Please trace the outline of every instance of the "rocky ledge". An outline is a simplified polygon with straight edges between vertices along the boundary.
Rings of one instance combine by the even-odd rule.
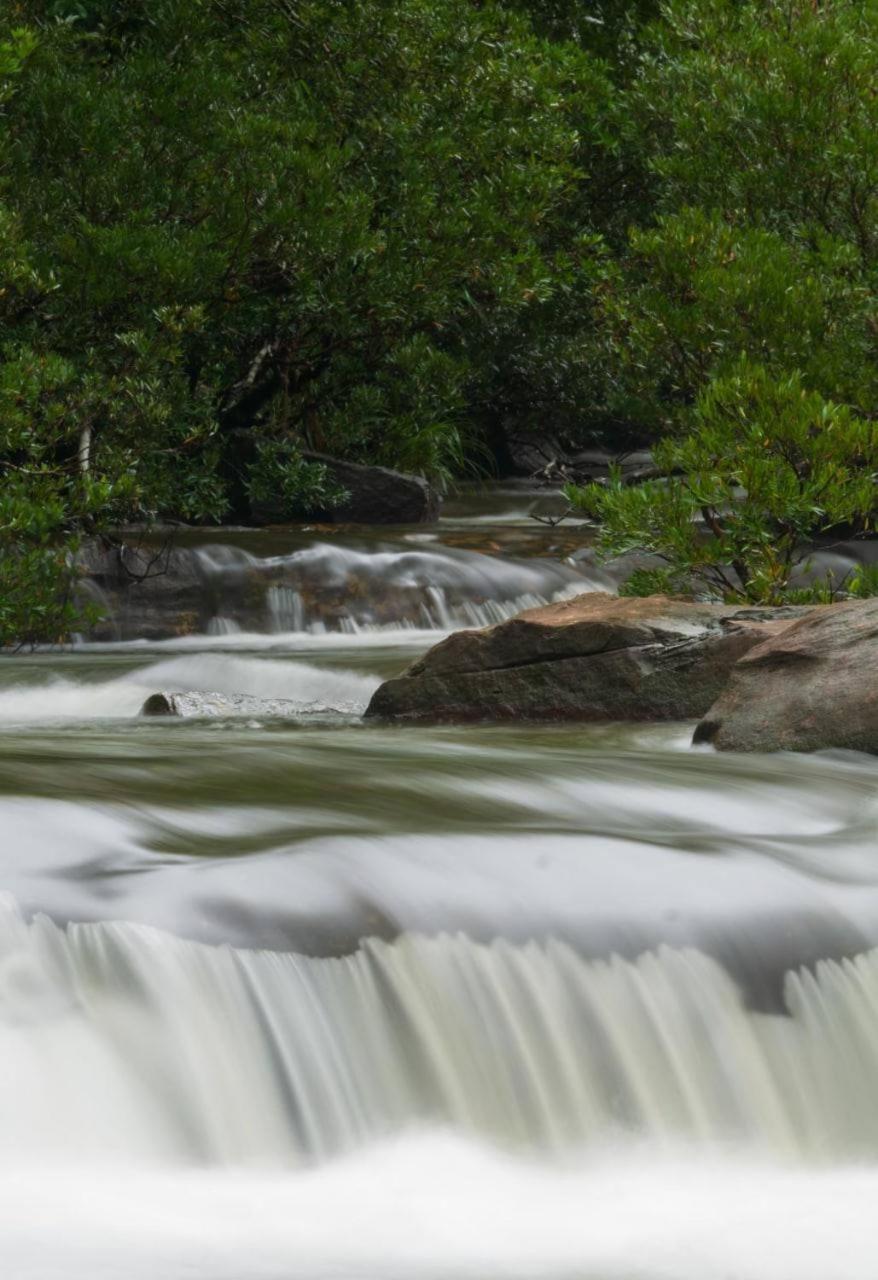
[[[487,629],[457,632],[433,648],[400,677],[383,683],[374,695],[365,715],[397,722],[446,722],[515,720],[648,721],[700,719],[721,695],[734,665],[749,652],[813,611],[807,608],[747,608],[686,601],[667,597],[621,598],[598,591],[527,612]]]

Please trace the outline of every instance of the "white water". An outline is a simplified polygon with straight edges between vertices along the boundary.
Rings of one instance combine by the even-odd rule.
[[[546,559],[501,559],[480,553],[443,546],[425,548],[372,546],[365,550],[339,543],[318,542],[286,554],[259,558],[239,548],[213,544],[193,552],[212,591],[225,600],[226,613],[216,615],[207,626],[210,634],[230,635],[240,626],[234,615],[234,592],[244,584],[261,585],[265,594],[265,629],[271,633],[353,633],[404,628],[447,630],[463,626],[484,626],[504,620],[526,609],[569,597],[585,590],[613,589],[608,576]]]
[[[511,559],[503,560],[477,552],[457,550],[446,546],[425,550],[400,549],[394,548],[361,550],[338,543],[318,542],[286,556],[270,557],[258,562],[265,568],[286,570],[318,583],[322,589],[346,585],[354,577],[364,580],[376,589],[389,586],[395,589],[437,587],[468,591],[492,599],[513,598],[528,593],[538,594],[570,583],[576,575],[569,569],[553,561],[542,560],[524,561]]]
[[[488,623],[528,605],[606,583],[569,564],[508,560],[436,545],[421,531],[415,545],[354,548],[323,543],[267,559],[222,546],[200,549],[199,623],[211,633],[10,659],[15,686],[0,687],[0,841],[5,887],[31,912],[104,923],[57,925],[0,901],[0,1280],[800,1280],[875,1280],[878,1258],[872,1223],[878,1181],[878,943],[874,762],[855,757],[745,760],[689,752],[687,727],[410,731],[290,725],[125,723],[157,687],[283,699],[310,713],[359,713],[379,680],[455,626]]]
[[[297,704],[303,712],[339,711],[349,714],[361,714],[378,683],[378,678],[340,669],[324,668],[303,661],[290,662],[248,658],[226,653],[200,653],[196,656],[181,656],[150,663],[119,676],[98,681],[69,679],[52,675],[0,688],[0,725],[127,718],[138,714],[146,697],[158,690],[178,692],[195,691],[242,694],[255,698],[278,699]]]
[[[665,950],[633,962],[586,963],[565,946],[478,946],[461,937],[406,937],[391,945],[372,942],[345,959],[327,960],[185,943],[154,930],[107,924],[59,929],[43,918],[27,925],[5,901],[0,917],[0,1274],[13,1280],[590,1280],[874,1280],[874,1205],[878,1190],[878,1123],[872,1103],[878,1059],[878,952],[787,977],[788,1015],[750,1013],[722,969],[697,953]]]
[[[299,631],[259,632],[235,629],[235,625],[212,627],[211,633],[176,636],[158,640],[135,639],[123,641],[93,642],[78,640],[69,650],[77,654],[111,654],[147,650],[151,652],[191,652],[204,653],[212,651],[248,652],[307,653],[318,655],[322,652],[358,653],[378,649],[398,651],[413,650],[421,654],[447,634],[440,630],[401,625],[361,628],[349,627],[344,630],[331,632],[316,625],[311,629]]]
[[[653,1152],[687,1142],[718,1152],[732,1142],[764,1156],[818,1160],[878,1156],[878,1116],[872,1103],[878,1066],[878,952],[786,976],[786,1014],[753,1014],[721,967],[698,952],[663,949],[634,961],[585,962],[566,944],[475,944],[462,937],[403,936],[391,944],[372,941],[340,960],[207,947],[139,926],[101,924],[58,928],[43,917],[28,926],[7,903],[0,924],[0,1165],[8,1158],[288,1166],[333,1155],[413,1128],[439,1125],[510,1148],[562,1152],[648,1138]]]
[[[448,631],[464,627],[485,627],[504,621],[526,610],[565,600],[596,587],[585,582],[579,582],[549,594],[525,593],[503,600],[464,601],[456,604],[449,603],[449,594],[444,588],[425,584],[418,584],[421,597],[411,611],[413,616],[389,623],[379,623],[363,619],[362,611],[346,613],[336,620],[341,633],[350,635],[384,633],[410,629],[418,631]],[[310,616],[300,593],[291,587],[271,587],[267,593],[267,604],[272,633],[291,634],[302,632],[318,635],[327,634],[327,626],[323,619]],[[212,633],[224,635],[234,634],[236,625],[225,619],[213,619],[211,625],[218,624]]]
[[[860,1167],[806,1171],[729,1153],[720,1161],[690,1152],[662,1158],[641,1150],[624,1158],[609,1153],[560,1168],[519,1161],[439,1133],[385,1145],[318,1169],[292,1173],[96,1169],[85,1166],[0,1171],[0,1270],[10,1280],[355,1280],[762,1280],[874,1280],[876,1270],[874,1210],[878,1189],[878,1171]]]

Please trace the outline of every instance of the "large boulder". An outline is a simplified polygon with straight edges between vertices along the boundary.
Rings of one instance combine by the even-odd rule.
[[[437,491],[422,477],[403,473],[383,467],[362,465],[337,459],[318,453],[305,453],[306,460],[322,463],[327,469],[333,481],[348,492],[347,500],[322,514],[338,523],[397,525],[431,523],[438,519],[441,503]]]
[[[804,609],[760,609],[691,602],[666,597],[622,598],[596,591],[559,603],[526,611],[506,622],[483,630],[457,632],[438,644],[400,676],[381,685],[374,695],[365,715],[400,722],[503,720],[659,721],[695,719],[703,715],[720,693],[735,662],[774,631],[808,612]]]
[[[304,451],[300,454],[306,461],[322,464],[332,481],[350,495],[344,502],[308,514],[321,522],[390,525],[432,523],[438,518],[441,502],[438,492],[422,477],[379,466],[358,464],[315,451]],[[280,492],[252,494],[245,480],[257,459],[260,441],[252,431],[237,429],[227,435],[226,441],[232,463],[229,479],[230,514],[235,521],[256,527],[302,522],[302,508],[295,503],[285,499]],[[299,452],[291,448],[288,456],[298,458]]]
[[[719,750],[764,752],[782,750],[806,752],[829,748],[844,748],[878,753],[878,599],[849,601],[818,609],[753,648],[734,667],[727,685],[696,729],[695,741],[712,743]]]

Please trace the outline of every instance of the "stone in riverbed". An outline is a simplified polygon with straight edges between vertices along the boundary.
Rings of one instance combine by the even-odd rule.
[[[305,453],[307,461],[322,463],[327,469],[333,481],[347,491],[348,495],[344,502],[323,514],[334,522],[387,525],[433,523],[438,519],[441,503],[438,492],[422,477],[378,466],[357,464],[316,453]]]
[[[805,617],[751,649],[732,670],[727,686],[696,729],[695,742],[709,742],[719,750],[758,752],[785,750],[808,752],[832,747],[878,753],[878,599],[845,602],[810,611]]]
[[[508,621],[486,629],[453,633],[400,676],[385,683],[375,692],[365,715],[400,722],[436,722],[508,720],[652,721],[697,719],[719,695],[736,660],[777,630],[810,611],[802,608],[763,609],[690,602],[666,597],[622,598],[595,591],[558,604],[529,610]]]
[[[310,512],[309,517],[321,522],[396,525],[431,523],[438,518],[441,502],[439,493],[428,481],[419,476],[376,465],[356,463],[314,451],[303,451],[302,456],[306,461],[322,464],[333,482],[347,492],[348,497],[336,506]],[[280,492],[263,494],[257,499],[240,485],[233,497],[234,520],[258,526],[301,522],[303,512],[297,505],[286,500]],[[245,475],[257,457],[257,439],[249,430],[233,432],[236,470]]]
[[[148,696],[141,709],[141,715],[151,717],[202,718],[232,716],[291,716],[301,709],[298,703],[280,699],[261,699],[245,695],[195,691],[182,693],[161,691]]]

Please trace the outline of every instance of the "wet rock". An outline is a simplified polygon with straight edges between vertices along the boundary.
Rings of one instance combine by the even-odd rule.
[[[307,460],[321,463],[326,466],[333,480],[347,491],[349,496],[344,502],[324,514],[335,522],[386,525],[402,525],[434,522],[438,519],[441,503],[437,492],[424,478],[377,466],[366,466],[336,459],[317,453],[306,453]]]
[[[197,691],[183,692],[171,692],[161,691],[148,696],[141,709],[141,715],[151,717],[206,718],[233,716],[290,717],[300,710],[299,704],[284,699],[262,699],[244,695]]]
[[[642,432],[627,433],[629,447],[612,451],[601,447],[583,448],[580,442],[565,436],[563,432],[555,434],[510,426],[492,441],[500,475],[528,477],[546,482],[552,481],[584,483],[590,480],[607,479],[612,468],[618,469],[626,479],[632,482],[654,476],[655,469],[651,451],[646,447],[640,447]]]
[[[506,622],[482,630],[457,632],[433,648],[400,677],[384,683],[375,693],[365,715],[403,722],[498,720],[656,721],[698,719],[718,697],[735,662],[778,629],[810,611],[802,608],[763,609],[684,601],[666,597],[622,598],[594,591],[564,602],[526,611]]]
[[[441,503],[437,491],[421,477],[378,466],[357,464],[314,451],[304,451],[301,455],[306,461],[323,464],[332,480],[350,494],[345,502],[319,512],[309,511],[309,518],[332,524],[345,523],[392,525],[430,523],[437,520]],[[279,493],[253,497],[241,481],[257,458],[258,438],[247,430],[230,433],[226,440],[233,446],[234,465],[231,480],[231,516],[235,521],[258,527],[296,523],[303,519],[302,507],[284,500]]]
[[[96,539],[84,544],[77,557],[77,567],[80,573],[79,592],[100,608],[104,616],[89,632],[89,638],[100,640],[159,639],[196,633],[202,630],[213,612],[205,595],[205,574],[198,557],[189,549],[169,546],[112,544]]]
[[[695,742],[711,742],[719,751],[813,751],[832,747],[878,753],[878,598],[820,607],[750,650],[733,669],[727,685],[696,729]]]

